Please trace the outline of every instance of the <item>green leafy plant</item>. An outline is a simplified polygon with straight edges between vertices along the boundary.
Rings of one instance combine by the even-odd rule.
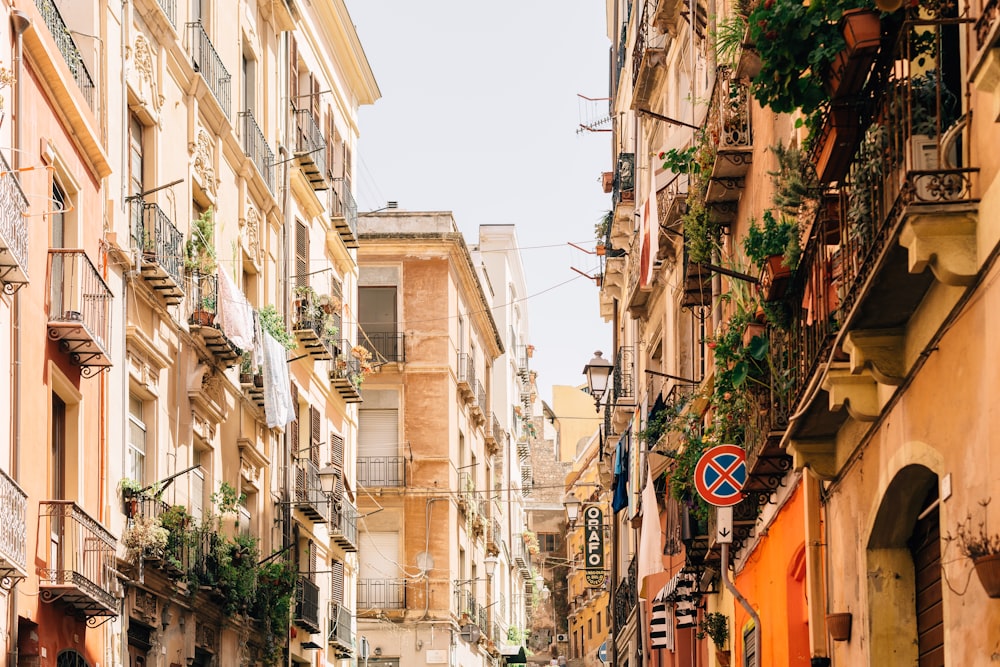
[[[783,265],[794,269],[797,265],[801,251],[799,243],[799,228],[795,220],[781,216],[779,221],[769,210],[763,214],[763,225],[759,227],[753,219],[743,240],[743,249],[748,258],[757,266],[762,268],[766,263],[768,257],[776,255],[784,255]]]
[[[699,628],[696,634],[697,639],[703,640],[707,635],[718,649],[724,648],[728,640],[729,634],[728,619],[726,615],[718,612],[708,612],[699,623]]]
[[[741,47],[744,47],[744,39],[748,26],[746,17],[738,13],[734,13],[717,22],[716,29],[712,36],[715,42],[715,47],[719,63],[733,66],[737,64]]]
[[[217,264],[214,245],[214,234],[215,230],[214,217],[214,210],[209,208],[193,221],[190,233],[185,244],[184,268],[189,272],[195,272],[205,275],[213,274],[217,268]],[[214,304],[210,310],[214,310]]]
[[[774,187],[772,200],[776,208],[784,215],[795,216],[803,205],[818,201],[819,187],[818,179],[814,167],[803,150],[793,145],[784,146],[781,141],[770,148],[778,160],[778,170],[768,172]]]
[[[264,642],[263,646],[264,652],[263,659],[266,664],[275,664],[281,656],[290,621],[291,602],[294,597],[299,576],[293,564],[283,560],[268,561],[258,568],[256,596],[250,611],[252,616],[262,621]]]
[[[142,482],[129,478],[122,478],[117,486],[122,497],[126,499],[136,496],[146,487]]]
[[[283,316],[279,314],[274,305],[267,305],[259,310],[258,315],[262,329],[273,337],[286,349],[292,349],[296,347],[296,338],[285,328]]]
[[[216,542],[214,550],[217,577],[216,584],[224,600],[223,609],[226,614],[245,613],[249,611],[254,600],[257,586],[257,562],[259,557],[258,540],[252,536],[238,535],[232,539],[222,539]]]
[[[132,559],[136,559],[146,556],[160,557],[168,543],[168,531],[162,527],[159,517],[144,516],[140,514],[131,518],[122,536],[122,541]]]
[[[701,172],[701,165],[695,159],[698,148],[696,144],[684,149],[678,149],[674,148],[667,151],[663,151],[659,152],[657,157],[663,161],[662,168],[670,171],[676,174],[697,174]]]

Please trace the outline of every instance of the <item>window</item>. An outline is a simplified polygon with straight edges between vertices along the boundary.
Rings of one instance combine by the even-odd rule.
[[[240,535],[247,537],[256,536],[256,529],[253,521],[252,510],[256,505],[256,495],[252,493],[243,493],[241,503],[238,509],[238,523]]]
[[[58,654],[56,666],[59,667],[89,667],[89,665],[81,654],[75,650],[67,649]]]
[[[597,627],[597,631],[599,635],[602,631],[602,616],[600,611],[598,611],[596,615]]]
[[[593,635],[593,620],[592,618],[587,620],[587,639],[592,639]]]
[[[129,194],[133,196],[138,195],[144,191],[144,166],[143,143],[143,126],[134,114],[130,114],[129,123]]]
[[[558,534],[552,533],[539,533],[538,535],[540,552],[554,552],[558,551],[561,545],[561,541]]]
[[[743,632],[744,654],[743,667],[758,667],[757,654],[757,648],[755,642],[754,626],[751,624],[745,628]]]
[[[297,286],[307,286],[309,283],[309,231],[307,226],[300,221],[296,221],[295,246],[295,269],[294,284]]]
[[[205,481],[205,465],[203,462],[204,457],[200,449],[194,449],[193,458],[193,464],[203,466],[200,468],[195,468],[191,473],[192,477],[191,486],[191,512],[192,516],[200,521],[204,516],[204,510],[206,486]]]
[[[147,429],[143,417],[143,411],[144,407],[142,399],[134,394],[129,394],[129,414],[128,437],[125,471],[126,477],[144,484],[145,480],[146,439]]]
[[[256,62],[252,55],[244,51],[241,57],[241,70],[242,78],[241,101],[241,108],[255,116],[256,116]]]

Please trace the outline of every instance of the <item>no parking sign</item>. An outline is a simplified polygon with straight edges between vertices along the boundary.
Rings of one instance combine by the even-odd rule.
[[[713,447],[705,451],[696,465],[694,473],[694,482],[697,491],[707,503],[719,507],[728,507],[738,504],[743,498],[742,489],[746,482],[747,476],[745,453],[738,445],[725,444]]]

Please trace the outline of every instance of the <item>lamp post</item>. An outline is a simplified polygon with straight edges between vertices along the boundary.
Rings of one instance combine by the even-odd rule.
[[[582,503],[578,498],[571,493],[567,493],[563,500],[563,504],[566,512],[568,522],[570,526],[574,526],[579,514]]]
[[[595,355],[584,368],[583,373],[587,376],[588,388],[595,401],[595,411],[599,412],[601,401],[608,387],[608,383],[613,367],[611,363],[602,357],[602,352],[599,350],[594,353]]]

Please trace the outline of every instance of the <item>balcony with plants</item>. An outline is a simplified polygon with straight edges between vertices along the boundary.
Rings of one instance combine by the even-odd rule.
[[[201,341],[208,353],[222,366],[227,368],[237,364],[243,353],[226,335],[217,321],[218,305],[218,277],[214,274],[203,274],[196,272],[189,272],[187,276],[187,285],[186,289],[189,327],[192,334]]]
[[[332,360],[339,354],[341,341],[340,334],[340,313],[342,304],[339,298],[329,295],[318,295],[314,289],[307,284],[295,287],[292,313],[293,317],[292,330],[301,353],[310,355],[317,360]]]
[[[11,294],[29,282],[28,269],[28,233],[26,213],[28,208],[27,197],[22,189],[16,172],[11,169],[5,157],[0,153],[0,214],[0,282],[5,293]]]
[[[59,349],[68,356],[71,364],[80,367],[82,377],[90,377],[113,366],[110,350],[112,292],[84,250],[50,249],[48,253],[48,339],[58,341]]]
[[[253,354],[248,351],[243,353],[240,359],[240,386],[245,397],[253,404],[262,410],[264,407],[264,379],[262,366],[253,364]]]
[[[345,179],[335,180],[328,192],[328,210],[332,226],[336,233],[347,248],[354,249],[359,247],[357,230],[358,220],[357,204],[350,189],[350,182]]]
[[[293,105],[292,111],[295,119],[293,152],[295,161],[302,173],[313,190],[320,191],[328,189],[330,185],[327,179],[326,170],[326,161],[327,142],[320,128],[319,121],[310,109],[298,109]]]
[[[331,384],[346,403],[362,403],[361,388],[364,380],[376,370],[372,364],[370,352],[364,347],[360,345],[352,345],[346,340],[342,340],[337,357],[329,362],[330,366],[329,375]]]
[[[184,297],[183,262],[184,239],[182,234],[165,213],[157,204],[134,199],[131,203],[132,221],[132,249],[137,252],[140,274],[152,291],[160,296],[167,305],[178,305]]]
[[[364,346],[378,365],[405,363],[406,358],[406,337],[404,332],[393,330],[382,331],[372,330],[363,332],[360,337],[360,344]]]

